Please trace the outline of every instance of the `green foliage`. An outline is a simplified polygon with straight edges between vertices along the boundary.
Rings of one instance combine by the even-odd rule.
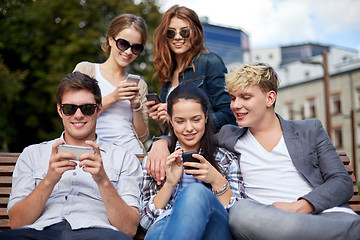
[[[154,71],[151,61],[151,49],[152,35],[161,18],[159,7],[155,4],[155,0],[144,0],[140,1],[130,0],[117,1],[111,0],[99,0],[95,1],[79,0],[59,0],[55,1],[37,0],[3,0],[0,4],[0,94],[1,98],[0,141],[0,151],[6,151],[19,152],[27,145],[58,137],[62,130],[62,123],[56,112],[56,103],[55,96],[57,84],[67,73],[72,72],[76,64],[81,61],[103,62],[107,57],[101,48],[102,39],[104,39],[108,24],[112,18],[121,13],[131,13],[143,17],[148,25],[148,44],[145,50],[129,68],[129,72],[142,75],[148,83],[150,91],[159,91],[160,87],[156,81],[151,81]],[[152,129],[152,133],[159,131]]]

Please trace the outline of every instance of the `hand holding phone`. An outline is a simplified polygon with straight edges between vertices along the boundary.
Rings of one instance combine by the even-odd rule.
[[[63,144],[58,146],[58,152],[68,152],[72,153],[76,156],[76,160],[78,160],[79,156],[84,153],[94,153],[94,149],[91,147],[86,147],[71,145]]]
[[[155,105],[159,103],[161,103],[161,101],[157,94],[155,93],[150,93],[146,94],[146,97],[148,101],[155,101],[155,104],[154,103],[151,107]]]
[[[184,152],[182,155],[183,163],[188,162],[195,162],[200,163],[200,160],[193,157],[192,158],[192,154],[198,154],[198,152],[196,151],[191,151],[187,152]],[[188,170],[199,169],[197,168],[185,166],[183,167]]]
[[[126,81],[127,82],[136,83],[138,86],[139,80],[140,82],[140,77],[139,75],[129,74],[128,75]]]

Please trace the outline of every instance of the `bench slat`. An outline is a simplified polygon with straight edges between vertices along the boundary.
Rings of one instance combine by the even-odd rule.
[[[9,198],[10,197],[0,197],[0,205],[7,206]]]
[[[354,171],[351,165],[345,165],[345,167],[347,171],[350,175],[353,174],[353,170]]]
[[[354,203],[360,204],[360,195],[354,195],[348,202],[352,204],[356,204]]]
[[[1,166],[0,170],[0,174],[3,175],[7,174],[12,175],[13,171],[14,171],[14,167],[16,166],[12,165],[6,166],[8,165],[4,166]]]
[[[6,208],[0,208],[0,216],[1,218],[9,216],[8,215]]]
[[[9,196],[11,191],[11,187],[0,187],[0,195],[4,195]]]
[[[351,208],[352,206],[353,211],[357,213],[359,216],[360,214],[360,205],[358,204],[350,204]]]
[[[2,230],[9,229],[10,227],[10,223],[9,219],[0,219],[0,229]]]
[[[12,183],[12,176],[0,176],[0,186],[10,186]]]

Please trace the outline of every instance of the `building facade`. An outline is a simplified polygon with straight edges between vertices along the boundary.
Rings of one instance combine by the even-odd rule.
[[[222,26],[209,24],[206,17],[201,19],[203,25],[205,46],[210,51],[215,53],[220,56],[229,70],[235,66],[239,65],[244,62],[248,62],[250,59],[250,53],[249,38],[247,34],[240,29],[233,28]]]

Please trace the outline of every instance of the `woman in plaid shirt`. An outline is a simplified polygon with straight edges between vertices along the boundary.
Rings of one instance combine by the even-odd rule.
[[[243,198],[245,194],[236,155],[222,148],[217,148],[212,140],[212,133],[208,111],[209,102],[206,94],[192,83],[182,83],[170,93],[167,102],[167,111],[170,116],[172,143],[171,150],[172,154],[166,160],[166,179],[159,186],[144,168],[144,177],[142,189],[141,225],[147,232],[145,239],[185,239],[190,236],[194,239],[232,239],[228,224],[228,209],[234,204],[237,199]],[[192,157],[200,162],[182,162],[182,153],[190,151],[195,151],[200,154],[192,154]],[[194,168],[183,170],[183,166]],[[142,163],[146,166],[146,157]]]

